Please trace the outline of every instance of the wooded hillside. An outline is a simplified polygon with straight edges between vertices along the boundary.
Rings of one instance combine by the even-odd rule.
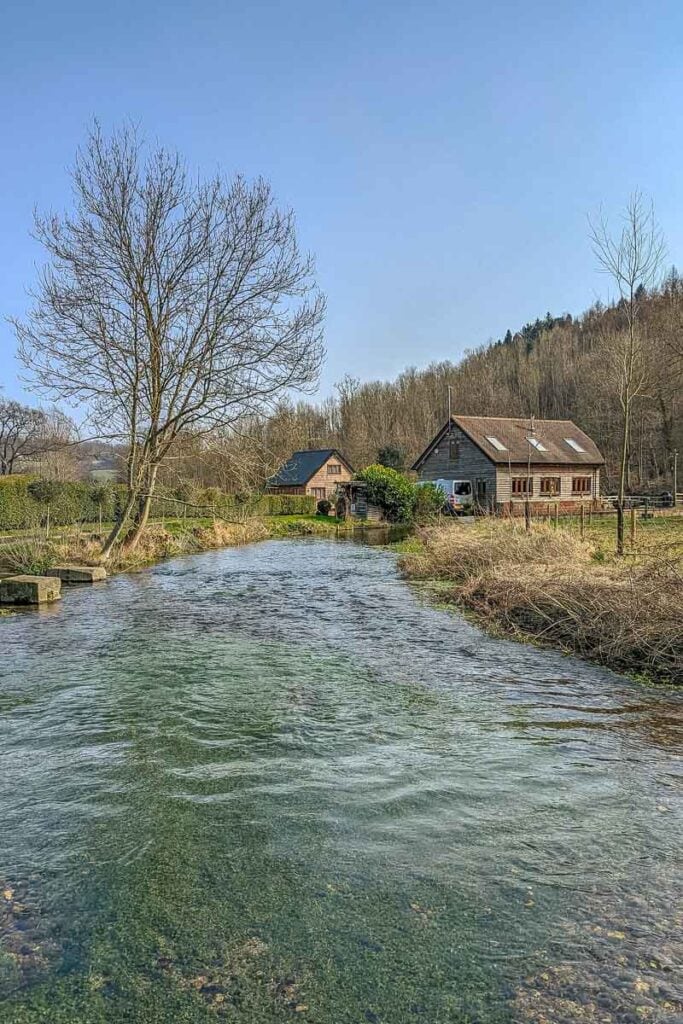
[[[187,458],[177,458],[168,472],[196,477],[198,483],[220,483],[228,489],[246,489],[259,485],[294,448],[338,446],[357,469],[379,459],[397,467],[409,466],[447,416],[448,384],[452,387],[452,410],[461,414],[526,416],[532,413],[541,418],[571,418],[597,441],[607,460],[606,488],[614,488],[619,459],[621,412],[615,380],[619,373],[618,352],[614,339],[621,327],[620,306],[596,304],[579,317],[549,315],[467,353],[460,363],[442,362],[421,369],[409,368],[393,381],[361,382],[347,375],[337,386],[335,396],[319,404],[306,402],[281,404],[272,418],[242,423],[240,438],[214,439],[208,452],[187,441]],[[673,449],[683,449],[683,281],[673,269],[660,289],[642,295],[640,316],[645,338],[647,388],[636,402],[629,461],[630,489],[670,488]]]

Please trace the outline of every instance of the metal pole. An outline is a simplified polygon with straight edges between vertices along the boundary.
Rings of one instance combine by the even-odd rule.
[[[531,527],[531,509],[530,505],[531,491],[531,444],[529,438],[527,438],[528,455],[527,466],[526,492],[525,513],[525,522],[526,530],[529,531]],[[532,420],[531,428],[533,431],[533,418]]]

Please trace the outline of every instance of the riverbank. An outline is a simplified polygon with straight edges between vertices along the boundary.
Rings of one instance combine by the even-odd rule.
[[[510,638],[554,646],[620,672],[624,672],[652,682],[683,685],[683,529],[678,521],[657,526],[640,538],[640,547],[622,560],[611,555],[613,540],[603,529],[587,532],[584,539],[567,529],[536,524],[528,534],[522,524],[487,519],[470,526],[452,522],[420,531],[398,563],[406,579],[427,582],[435,599],[473,613],[484,627]]]
[[[124,548],[114,552],[106,566],[109,573],[123,572],[150,565],[175,556],[247,544],[274,538],[351,533],[359,528],[357,523],[344,522],[334,517],[314,515],[283,515],[247,519],[243,522],[228,522],[224,520],[180,518],[151,523],[135,549],[131,551]],[[102,533],[94,527],[85,527],[61,532],[50,539],[38,533],[24,533],[6,540],[0,550],[0,572],[11,573],[49,574],[50,567],[64,563],[89,565],[97,564],[101,542],[109,524],[104,524]]]

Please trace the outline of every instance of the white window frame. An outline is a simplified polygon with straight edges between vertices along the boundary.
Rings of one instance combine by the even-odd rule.
[[[575,439],[571,438],[564,438],[566,444],[575,451],[582,454],[586,454],[586,449],[581,446]]]
[[[494,435],[485,435],[487,440],[496,450],[501,451],[508,451],[507,447]]]

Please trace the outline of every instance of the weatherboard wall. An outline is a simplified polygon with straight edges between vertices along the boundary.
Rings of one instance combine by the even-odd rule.
[[[487,504],[496,500],[496,466],[481,450],[457,425],[452,424],[450,435],[446,432],[435,445],[418,468],[419,479],[425,481],[434,481],[438,479],[457,479],[470,480],[476,492],[477,481],[483,481],[486,485]],[[453,457],[452,442],[457,442],[457,456]]]
[[[313,494],[315,490],[325,489],[325,498],[328,500],[333,500],[337,483],[347,482],[352,479],[352,475],[346,467],[334,454],[325,463],[308,481],[306,485],[306,494]],[[339,474],[333,474],[328,473],[328,467],[330,464],[339,465],[341,470]]]

